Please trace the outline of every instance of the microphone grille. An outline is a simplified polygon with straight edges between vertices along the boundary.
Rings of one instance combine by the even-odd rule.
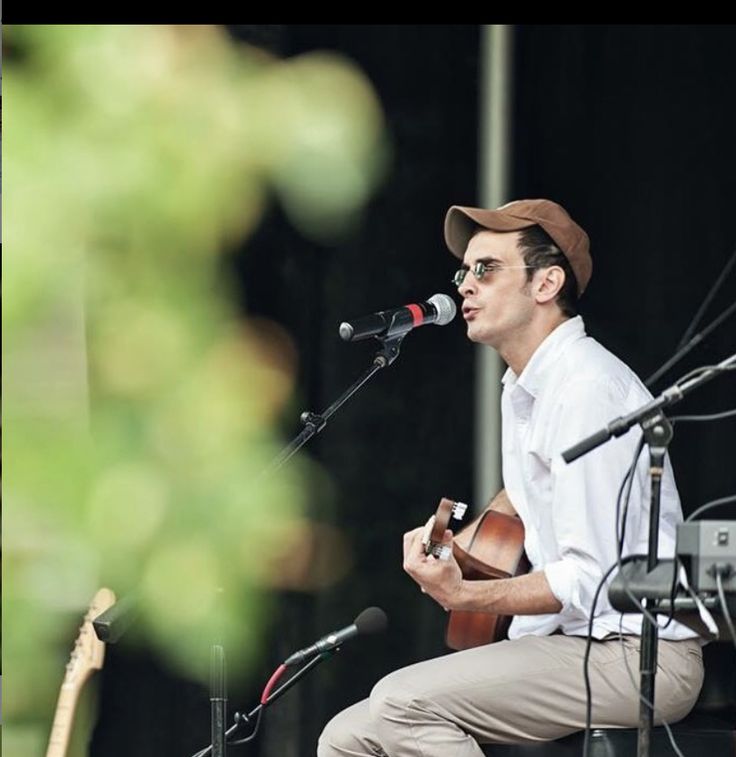
[[[388,620],[386,613],[380,608],[376,607],[369,607],[362,611],[354,620],[354,624],[357,628],[359,634],[372,634],[381,632],[385,630],[387,626]]]
[[[449,295],[438,293],[429,298],[428,302],[434,305],[437,311],[437,319],[435,322],[436,325],[445,325],[452,321],[456,315],[457,309],[456,303]]]

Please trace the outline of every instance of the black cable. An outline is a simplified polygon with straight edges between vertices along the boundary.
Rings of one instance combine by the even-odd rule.
[[[643,434],[637,444],[633,461],[626,473],[619,489],[616,502],[616,520],[617,542],[617,553],[619,557],[622,554],[625,537],[625,531],[628,512],[628,504],[631,489],[635,475],[635,470],[645,442]],[[621,498],[627,482],[629,483],[626,496],[624,511],[621,514]]]
[[[732,623],[726,600],[722,582],[722,571],[716,568],[715,575],[719,599],[721,605],[721,609],[727,624],[735,648],[736,646],[736,632]]]
[[[628,580],[622,570],[623,566],[622,553],[623,543],[619,544],[617,543],[616,558],[626,594],[639,609],[644,616],[652,623],[657,625],[657,621],[639,601],[631,590]],[[625,520],[628,515],[629,500],[635,472],[639,457],[643,448],[643,436],[635,450],[635,455],[630,467],[625,475],[624,480],[631,477],[631,483],[626,492],[626,498],[623,509],[622,517],[624,521],[622,525],[622,531],[625,530]],[[619,490],[616,511],[620,512],[620,498],[624,488],[623,484]]]
[[[596,607],[601,590],[612,571],[618,567],[618,561],[612,564],[602,577],[595,591],[588,621],[586,645],[583,661],[583,671],[586,693],[586,720],[584,740],[583,757],[589,757],[589,743],[590,733],[592,726],[592,695],[590,683],[589,668],[589,659],[592,646],[593,621]]]
[[[260,724],[264,707],[260,707],[256,715],[256,719],[252,733],[248,736],[235,741],[231,741],[227,742],[229,746],[234,746],[243,744],[248,742],[255,738],[257,734]],[[236,716],[240,713],[236,713]],[[245,716],[247,721],[247,716]]]
[[[677,563],[676,554],[673,563],[673,574],[669,597],[670,607],[666,621],[661,627],[662,629],[666,629],[674,619],[675,609],[675,600],[677,592],[678,580],[678,563]]]
[[[730,495],[725,497],[710,501],[698,508],[685,519],[685,522],[689,522],[696,519],[696,516],[700,515],[701,513],[714,507],[735,502],[736,502],[736,495]]]
[[[636,555],[630,555],[611,565],[602,577],[595,591],[588,623],[586,646],[583,663],[586,692],[586,720],[583,753],[583,757],[589,757],[589,742],[592,725],[592,696],[589,673],[589,660],[592,643],[592,629],[595,610],[601,590],[611,572],[616,568],[635,559]],[[674,736],[668,723],[662,718],[662,724],[665,728],[672,747],[678,757],[685,757],[677,746]],[[638,693],[639,699],[652,710],[654,716],[656,716],[656,709],[651,701],[643,696],[631,673],[632,682]],[[635,597],[631,595],[635,603],[641,608],[644,613],[648,614]],[[628,663],[623,657],[628,670]],[[619,633],[620,641],[622,642],[621,634]]]
[[[691,336],[697,325],[702,318],[703,314],[712,300],[717,291],[736,261],[736,248],[731,257],[702,303],[691,323],[681,338],[677,346],[676,350],[682,348]]]
[[[639,456],[643,448],[644,441],[643,434],[637,444],[634,458],[623,479],[618,491],[616,503],[616,561],[603,575],[595,591],[589,616],[587,633],[586,646],[583,662],[583,670],[586,693],[586,720],[584,740],[583,757],[588,757],[592,715],[592,696],[589,672],[589,659],[592,646],[592,633],[594,616],[600,592],[611,572],[616,568],[620,570],[626,559],[622,559],[622,551],[625,534],[625,527],[628,508],[628,495],[631,489],[631,484],[627,491],[626,507],[620,520],[621,506],[621,498],[628,481],[632,484]]]
[[[687,353],[701,342],[736,310],[736,301],[730,306],[699,333],[692,337],[692,335],[702,318],[705,311],[736,261],[736,250],[713,285],[678,343],[672,356],[644,381],[646,387],[651,387],[661,376],[668,372],[670,368],[679,362]]]
[[[653,704],[646,699],[640,692],[639,686],[626,658],[623,640],[622,627],[623,613],[621,613],[619,623],[619,641],[621,648],[623,661],[632,686],[639,692],[640,700],[644,702],[652,711],[656,715],[656,709]],[[685,757],[677,745],[673,733],[669,724],[662,718],[662,724],[667,732],[670,743],[677,757]]]
[[[697,313],[683,335],[677,347],[678,350],[685,344],[695,330],[706,309],[713,298],[736,261],[736,250],[734,250],[730,260],[726,264],[705,298]]]
[[[713,331],[717,328],[736,311],[736,300],[730,305],[707,326],[699,333],[692,338],[687,344],[678,347],[673,355],[653,374],[646,379],[645,386],[650,387],[655,384],[660,377],[668,372],[670,368],[679,362],[693,349],[699,344]]]

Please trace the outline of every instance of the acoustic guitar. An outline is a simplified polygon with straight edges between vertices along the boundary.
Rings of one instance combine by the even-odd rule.
[[[109,608],[115,603],[115,595],[109,588],[101,588],[95,595],[83,620],[79,633],[67,664],[64,679],[61,686],[48,746],[45,757],[65,757],[71,733],[74,715],[82,688],[93,672],[102,668],[104,658],[105,644],[97,638],[92,623],[95,618]]]
[[[487,509],[482,515],[472,532],[464,532],[453,540],[452,553],[457,561],[466,580],[478,580],[508,578],[524,574],[529,571],[530,565],[524,551],[524,526],[518,517]],[[451,649],[462,650],[498,641],[506,637],[512,617],[474,611],[462,611],[452,610],[450,614],[446,634],[446,643]],[[451,519],[462,520],[468,505],[442,497],[435,514],[431,529],[424,542],[425,554],[431,554],[440,559],[448,559],[450,548],[441,544],[444,533],[449,527]]]

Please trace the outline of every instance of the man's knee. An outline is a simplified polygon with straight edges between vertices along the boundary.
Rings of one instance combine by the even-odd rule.
[[[374,686],[369,699],[369,710],[371,721],[382,744],[389,754],[409,736],[413,728],[431,721],[434,716],[426,702],[422,701],[420,692],[415,692],[400,669],[383,678]]]
[[[327,723],[319,737],[317,751],[318,757],[335,757],[344,753],[345,749],[349,748],[354,737],[349,723],[349,719],[346,715],[346,711],[342,711],[336,715]]]
[[[411,707],[413,697],[402,678],[402,670],[398,670],[387,675],[376,683],[372,690],[368,701],[371,720],[375,723],[384,720],[391,721]]]
[[[317,753],[318,757],[344,757],[345,755],[364,754],[368,755],[374,753],[370,745],[370,725],[367,721],[367,702],[363,701],[336,714],[325,726],[318,740]]]

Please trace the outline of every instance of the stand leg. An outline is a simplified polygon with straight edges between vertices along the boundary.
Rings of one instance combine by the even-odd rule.
[[[649,447],[650,459],[650,478],[651,482],[647,570],[649,574],[657,567],[661,485],[664,469],[667,446],[672,437],[672,427],[661,411],[641,423],[644,437]],[[656,615],[652,614],[653,623],[644,615],[642,623],[642,634],[640,658],[640,711],[638,737],[637,757],[649,757],[651,735],[653,724],[658,632],[656,621]],[[644,607],[651,610],[655,600],[651,603],[644,599]]]
[[[211,688],[210,692],[211,710],[211,733],[212,757],[225,757],[226,753],[225,733],[226,727],[226,705],[227,701],[226,688],[225,663],[224,648],[219,645],[213,645],[211,657]]]
[[[644,616],[642,628],[642,636],[640,658],[640,693],[642,698],[640,705],[637,757],[647,757],[650,753],[650,741],[653,724],[653,708],[654,702],[658,627]],[[652,707],[645,703],[644,699],[652,705]]]

